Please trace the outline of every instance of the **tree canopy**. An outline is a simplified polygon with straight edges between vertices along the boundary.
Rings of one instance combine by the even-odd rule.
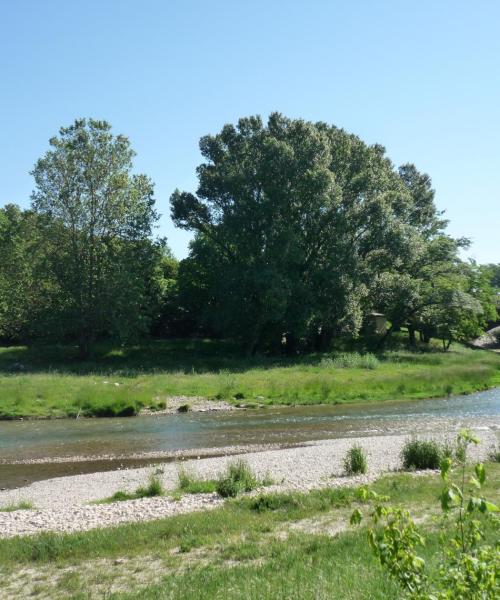
[[[50,149],[37,162],[32,173],[35,181],[35,189],[32,195],[33,214],[45,219],[39,231],[46,245],[51,274],[58,287],[57,305],[54,309],[61,335],[72,335],[78,338],[82,356],[87,355],[92,342],[103,333],[116,334],[123,338],[146,328],[147,314],[144,310],[146,287],[145,273],[152,268],[154,250],[151,240],[152,228],[158,216],[154,209],[153,184],[146,175],[131,175],[133,151],[127,138],[121,135],[114,136],[108,123],[103,121],[79,119],[67,128],[61,128],[59,135],[50,140]]]
[[[460,251],[469,241],[448,236],[444,217],[436,208],[431,178],[411,164],[395,167],[380,144],[368,145],[358,137],[327,123],[314,123],[273,113],[265,123],[257,116],[244,118],[199,141],[203,161],[197,169],[198,187],[195,193],[176,190],[169,199],[174,224],[194,233],[188,257],[178,263],[165,241],[152,236],[157,217],[151,179],[132,173],[134,152],[126,136],[114,135],[107,121],[79,119],[50,140],[50,148],[37,162],[32,172],[35,184],[29,211],[9,204],[0,210],[0,339],[14,341],[42,338],[78,342],[82,358],[88,355],[94,341],[105,336],[127,341],[138,335],[173,336],[208,335],[240,340],[249,351],[329,349],[334,338],[355,338],[369,331],[364,329],[369,313],[382,312],[389,321],[388,335],[373,342],[381,346],[392,332],[407,327],[410,343],[439,337],[446,348],[454,340],[468,340],[498,318],[495,308],[498,297],[498,265],[481,266],[460,260]]]
[[[196,233],[189,258],[180,267],[203,324],[221,335],[238,335],[252,352],[258,347],[278,345],[284,336],[291,350],[299,339],[329,341],[334,334],[359,335],[366,311],[382,308],[403,324],[431,299],[423,300],[425,281],[433,278],[432,269],[455,273],[458,262],[457,251],[466,242],[452,239],[444,233],[446,223],[436,208],[430,178],[408,163],[396,169],[380,145],[369,146],[355,136],[328,124],[289,119],[275,112],[265,125],[259,117],[241,118],[236,126],[226,125],[219,134],[201,138],[200,147],[204,161],[197,169],[199,184],[196,194],[176,190],[171,198],[172,218],[177,225]]]

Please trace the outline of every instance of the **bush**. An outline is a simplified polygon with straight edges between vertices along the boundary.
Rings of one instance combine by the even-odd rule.
[[[219,477],[216,484],[216,492],[222,497],[236,497],[239,493],[251,491],[259,486],[259,482],[247,462],[243,460],[239,460],[229,464],[225,473],[222,473]]]
[[[442,447],[436,442],[432,440],[420,440],[414,439],[406,441],[401,453],[404,469],[415,469],[419,470],[432,469],[439,469],[441,461],[444,455]]]
[[[363,448],[358,445],[353,445],[347,452],[344,458],[344,470],[347,475],[364,474],[367,472],[367,467],[368,467],[366,454]]]
[[[342,353],[332,357],[322,359],[321,363],[321,367],[341,369],[348,368],[375,369],[379,367],[380,362],[376,356],[370,353],[364,354],[360,354],[356,352],[350,353]]]

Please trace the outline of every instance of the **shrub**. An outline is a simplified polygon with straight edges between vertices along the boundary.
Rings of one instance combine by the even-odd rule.
[[[366,453],[362,447],[358,445],[353,445],[347,452],[344,458],[344,469],[347,475],[362,474],[366,474],[368,465]]]
[[[221,497],[236,497],[239,493],[248,492],[258,487],[259,482],[247,462],[243,460],[239,460],[229,464],[225,473],[222,473],[219,477],[216,484],[216,490]]]
[[[421,470],[430,469],[438,469],[444,454],[443,450],[439,444],[432,440],[421,440],[414,439],[406,441],[401,453],[404,468]]]

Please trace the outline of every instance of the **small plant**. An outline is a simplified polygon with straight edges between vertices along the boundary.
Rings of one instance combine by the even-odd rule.
[[[229,464],[225,473],[222,473],[217,480],[216,490],[221,497],[236,497],[239,493],[251,491],[259,486],[259,482],[247,462],[243,460],[239,460]]]
[[[500,554],[498,544],[494,546],[486,542],[487,537],[495,538],[498,521],[494,519],[492,513],[498,513],[500,509],[480,494],[486,479],[486,472],[483,464],[479,463],[474,466],[474,474],[467,483],[466,472],[467,448],[479,441],[464,429],[457,437],[457,447],[460,451],[455,453],[454,458],[443,457],[440,468],[444,487],[440,497],[441,507],[444,515],[442,534],[439,539],[441,557],[438,572],[430,577],[425,560],[417,554],[417,548],[424,545],[426,540],[417,528],[408,511],[386,505],[388,499],[364,488],[360,495],[362,500],[373,500],[375,503],[370,515],[373,525],[368,531],[369,544],[382,565],[402,589],[403,597],[419,600],[448,600],[455,599],[486,600],[500,597]],[[359,524],[364,516],[357,508],[351,515],[351,524]],[[458,477],[453,481],[453,466],[458,467]],[[486,532],[486,527],[491,527],[491,532]]]
[[[151,474],[149,478],[147,486],[142,486],[137,489],[135,493],[135,497],[138,498],[161,496],[165,494],[165,491],[161,481],[157,474]]]
[[[12,504],[2,507],[0,507],[0,512],[13,512],[21,510],[31,510],[35,508],[33,504],[34,503],[32,503],[28,501],[21,501],[16,504]]]
[[[443,450],[439,444],[432,440],[421,440],[414,439],[406,441],[401,453],[403,465],[404,469],[409,470],[414,469],[419,470],[434,469],[439,469],[441,461],[443,457]]]
[[[362,447],[358,445],[353,445],[347,452],[344,458],[344,470],[347,475],[366,474],[368,466],[366,453]]]

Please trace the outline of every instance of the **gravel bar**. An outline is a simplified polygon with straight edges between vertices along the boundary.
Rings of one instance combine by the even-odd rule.
[[[179,501],[166,496],[102,504],[89,504],[111,496],[118,490],[133,492],[137,487],[146,483],[150,474],[156,470],[168,491],[177,488],[179,467],[204,478],[214,478],[224,469],[228,462],[236,460],[234,455],[230,456],[186,460],[163,464],[159,467],[121,470],[62,477],[36,482],[26,487],[0,492],[0,508],[24,501],[32,503],[36,509],[0,513],[0,538],[32,534],[44,531],[71,532],[115,525],[126,522],[137,522],[162,518],[192,511],[210,509],[221,506],[224,502],[215,494],[184,495]],[[260,478],[269,474],[275,483],[265,491],[304,491],[325,486],[336,487],[370,482],[385,472],[394,471],[401,467],[400,452],[409,435],[394,435],[326,440],[309,442],[299,447],[274,449],[241,454]],[[355,442],[367,451],[369,472],[363,476],[343,477],[343,459],[346,452]],[[497,443],[497,434],[487,426],[475,430],[482,443],[471,449],[470,458],[483,460]],[[456,434],[455,428],[431,437],[445,441],[452,441]]]

